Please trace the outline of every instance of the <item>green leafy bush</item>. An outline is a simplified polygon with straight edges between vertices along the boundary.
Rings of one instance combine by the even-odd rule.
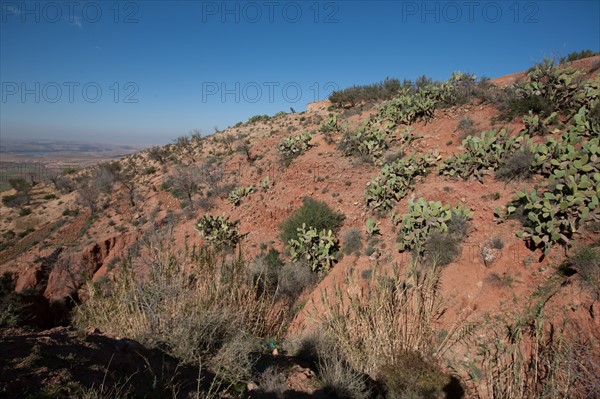
[[[250,185],[246,187],[237,187],[229,193],[228,198],[229,201],[236,206],[240,204],[242,199],[248,196],[254,192],[255,191],[253,185]]]
[[[302,154],[308,150],[311,146],[309,144],[312,138],[311,134],[307,132],[304,132],[294,136],[285,137],[279,147],[279,150],[285,159],[292,159]]]
[[[529,110],[528,115],[523,116],[523,122],[525,126],[525,130],[522,132],[531,136],[540,135],[544,136],[550,133],[550,126],[555,122],[557,118],[557,112],[552,112],[549,116],[545,118],[533,113],[533,111]]]
[[[296,238],[298,229],[304,225],[308,228],[314,228],[319,231],[324,230],[330,230],[335,234],[343,223],[345,216],[332,210],[326,203],[307,197],[300,208],[294,212],[284,221],[280,227],[282,232],[281,237],[282,241],[286,243],[290,240]]]
[[[450,208],[448,205],[444,205],[438,201],[427,201],[423,198],[420,198],[416,201],[409,200],[408,205],[408,209],[400,224],[400,230],[398,238],[398,247],[400,251],[412,251],[421,256],[425,251],[425,245],[427,241],[435,232],[444,233],[449,232],[449,225],[453,219],[462,219],[466,221],[472,217],[473,213],[465,208],[461,207]]]
[[[418,156],[414,153],[408,157],[397,161],[393,163],[384,165],[377,177],[371,181],[365,192],[365,201],[370,208],[382,210],[389,210],[399,201],[407,195],[409,191],[413,189],[417,178],[426,175],[430,167],[434,165],[439,158],[437,154],[432,155],[428,154]]]
[[[582,87],[581,82],[581,73],[574,69],[555,65],[553,60],[546,59],[541,63],[537,64],[527,75],[530,80],[522,87],[526,95],[535,95],[540,96],[552,105],[553,110],[557,111],[561,110],[571,112],[576,105],[578,93]]]
[[[551,158],[548,174],[548,186],[543,191],[518,192],[508,205],[505,214],[497,209],[495,213],[503,219],[519,212],[523,215],[523,230],[518,232],[518,236],[526,240],[530,248],[542,248],[546,255],[553,244],[569,245],[570,241],[584,221],[600,221],[600,139],[596,138],[589,141],[583,142],[580,149],[575,150],[573,146],[567,146],[568,150],[559,158]]]
[[[338,143],[338,148],[345,156],[358,155],[380,157],[389,146],[389,138],[388,134],[374,123],[374,118],[370,117],[369,121],[354,131],[345,131],[339,144]]]
[[[298,228],[296,238],[292,239],[288,241],[288,247],[293,260],[307,263],[313,272],[319,272],[328,271],[336,261],[336,255],[339,249],[338,244],[331,230],[323,230],[319,231],[313,227],[308,228],[304,223],[302,227]]]
[[[0,278],[0,328],[13,327],[17,326],[23,319],[22,311],[25,309],[20,296],[14,292],[15,282],[12,276],[6,271]]]
[[[336,115],[330,115],[320,127],[319,132],[326,134],[331,133],[338,132],[340,127],[339,128],[338,120]]]
[[[365,227],[367,234],[371,237],[377,234],[379,234],[380,230],[380,229],[375,219],[371,217],[367,219]]]
[[[62,213],[63,216],[76,216],[79,214],[79,210],[77,209],[65,209]]]
[[[500,104],[497,104],[501,111],[500,119],[510,121],[514,119],[515,117],[528,114],[530,111],[535,114],[543,116],[548,116],[554,111],[549,101],[540,95],[532,94],[524,94],[519,89],[513,90],[509,88],[505,88]]]
[[[581,107],[577,113],[573,117],[569,126],[569,132],[575,134],[579,136],[594,137],[598,137],[600,134],[600,120],[584,107]],[[596,105],[596,108],[599,108],[599,105]],[[596,103],[600,105],[600,102]]]
[[[427,89],[423,89],[416,92],[408,88],[404,88],[400,91],[398,96],[388,102],[380,109],[380,113],[390,122],[396,125],[401,124],[409,125],[415,122],[422,120],[426,121],[431,119],[436,106],[436,99],[438,92],[444,89],[433,89],[434,85]]]
[[[480,136],[468,136],[461,142],[466,151],[460,154],[447,158],[439,168],[439,173],[446,176],[453,176],[460,177],[464,179],[474,176],[482,183],[484,176],[488,169],[497,169],[501,163],[520,147],[525,137],[510,137],[506,128],[500,131],[494,130],[480,133]]]
[[[199,219],[195,227],[203,238],[207,241],[215,245],[216,248],[233,247],[238,244],[241,238],[237,228],[239,221],[229,221],[229,217],[205,215],[200,219]]]
[[[17,207],[21,205],[28,204],[29,200],[28,196],[25,196],[17,194],[15,195],[4,195],[2,198],[2,202],[5,206],[10,207]]]

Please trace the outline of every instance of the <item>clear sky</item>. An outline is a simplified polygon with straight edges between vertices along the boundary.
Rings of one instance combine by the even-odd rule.
[[[423,74],[436,79],[447,79],[454,69],[494,77],[526,69],[546,56],[560,56],[583,49],[600,50],[600,1],[212,1],[2,1],[0,27],[1,137],[88,140],[92,141],[130,143],[165,143],[195,128],[207,134],[258,114],[273,114],[279,111],[305,110],[306,103],[326,98],[332,89],[375,82],[390,77],[414,79]]]

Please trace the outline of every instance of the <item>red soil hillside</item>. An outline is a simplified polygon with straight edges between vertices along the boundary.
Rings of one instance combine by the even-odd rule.
[[[514,137],[525,128],[522,115],[502,121],[500,104],[475,94],[464,103],[435,109],[432,119],[410,125],[411,144],[393,141],[383,157],[374,162],[360,156],[345,156],[338,146],[344,135],[339,130],[327,136],[318,131],[331,113],[353,130],[377,113],[380,103],[347,109],[332,108],[326,102],[309,106],[307,112],[279,116],[226,129],[211,136],[186,140],[158,149],[140,152],[119,160],[121,179],[111,179],[109,191],[92,187],[94,179],[73,192],[61,191],[49,182],[40,182],[31,189],[29,205],[13,207],[0,204],[0,274],[9,273],[18,292],[31,298],[27,316],[38,332],[19,329],[1,331],[0,355],[6,362],[0,368],[0,396],[14,394],[31,380],[63,386],[69,379],[54,369],[37,373],[13,360],[26,361],[37,341],[63,348],[67,340],[84,340],[71,349],[92,362],[98,356],[90,348],[116,347],[124,337],[91,324],[87,339],[67,329],[39,330],[69,324],[72,307],[89,299],[86,283],[108,284],[119,279],[123,261],[152,253],[144,244],[160,230],[170,228],[169,243],[180,249],[194,250],[205,244],[195,225],[203,215],[224,215],[239,221],[240,249],[247,269],[253,267],[254,259],[271,247],[280,252],[284,263],[292,263],[280,236],[280,225],[309,197],[322,202],[346,217],[336,235],[340,244],[353,228],[362,235],[362,248],[340,257],[331,270],[318,276],[286,310],[289,323],[274,340],[284,341],[320,327],[329,308],[323,298],[333,298],[337,288],[344,295],[357,295],[367,301],[378,276],[408,272],[411,256],[396,249],[399,229],[387,212],[375,212],[365,204],[365,190],[381,170],[385,159],[404,154],[439,154],[440,159],[391,210],[401,216],[407,212],[409,200],[421,198],[467,209],[474,212],[460,243],[460,254],[441,269],[439,288],[440,308],[432,326],[438,337],[450,336],[453,331],[465,328],[465,338],[436,358],[443,369],[460,380],[465,397],[490,398],[491,381],[485,377],[490,370],[480,364],[477,351],[516,320],[531,320],[527,328],[539,327],[538,342],[522,341],[523,353],[534,354],[534,344],[549,344],[552,338],[576,341],[588,373],[599,372],[600,310],[597,257],[592,279],[587,281],[575,270],[561,274],[559,268],[577,249],[588,248],[598,256],[598,225],[582,223],[567,248],[555,243],[544,258],[541,250],[532,251],[516,233],[523,228],[517,218],[501,222],[494,210],[505,208],[517,192],[545,186],[548,179],[537,173],[525,179],[498,180],[493,170],[483,171],[483,183],[475,178],[460,179],[439,175],[436,168],[447,158],[465,152],[461,142],[466,135],[504,128]],[[290,369],[283,384],[298,397],[327,397],[328,391],[320,387],[314,366],[286,357]],[[283,139],[305,131],[313,133],[308,150],[284,164],[279,149]],[[600,55],[571,63],[586,78],[599,80]],[[559,139],[571,121],[561,114],[546,136],[533,136],[532,141],[541,144],[550,134]],[[492,90],[527,80],[525,72],[492,79]],[[226,197],[233,188],[253,185],[254,191],[234,206]],[[373,239],[368,237],[364,225],[373,216],[381,232]],[[130,353],[117,350],[114,360],[131,364]],[[254,377],[247,380],[246,395],[260,385]],[[91,168],[65,178],[84,181]],[[156,367],[156,352],[141,353]],[[61,350],[47,349],[56,363]],[[184,368],[180,376],[187,379],[195,370]],[[398,139],[406,126],[400,125],[392,133]],[[84,386],[99,382],[97,378],[78,382]],[[191,179],[195,185],[188,196],[185,191]],[[575,389],[565,397],[584,397]],[[147,272],[136,269],[141,281]],[[1,194],[5,196],[19,194],[13,190]],[[30,374],[14,373],[21,367]],[[97,359],[104,368],[107,358]],[[190,393],[187,382],[181,385]]]

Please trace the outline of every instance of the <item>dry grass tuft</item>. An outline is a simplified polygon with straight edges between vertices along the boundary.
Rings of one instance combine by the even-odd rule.
[[[103,288],[87,284],[87,300],[75,310],[74,323],[81,328],[92,326],[114,336],[131,338],[151,347],[161,346],[186,363],[194,364],[200,361],[220,376],[230,381],[246,380],[250,375],[257,349],[258,337],[270,336],[275,337],[281,334],[289,320],[284,307],[276,304],[274,295],[263,293],[259,294],[255,286],[249,284],[245,266],[241,256],[220,259],[210,250],[205,248],[197,249],[175,250],[171,233],[168,229],[152,236],[145,242],[138,257],[125,261],[107,287]]]

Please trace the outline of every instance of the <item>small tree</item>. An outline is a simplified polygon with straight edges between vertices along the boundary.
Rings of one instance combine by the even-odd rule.
[[[15,188],[16,194],[13,196],[4,196],[3,203],[8,206],[18,206],[28,204],[30,201],[30,192],[33,185],[24,179],[20,178],[8,179],[9,184],[14,190]]]
[[[199,181],[199,176],[192,167],[181,169],[179,169],[177,173],[171,177],[169,181],[175,195],[186,200],[190,206],[193,206],[193,195],[200,190]]]
[[[96,213],[97,208],[97,204],[101,193],[100,186],[97,182],[90,178],[83,178],[78,182],[76,190],[77,192],[79,201],[85,206],[89,208],[92,214]]]
[[[165,163],[166,152],[163,147],[154,146],[148,150],[149,157],[151,160],[158,161],[161,165]]]

